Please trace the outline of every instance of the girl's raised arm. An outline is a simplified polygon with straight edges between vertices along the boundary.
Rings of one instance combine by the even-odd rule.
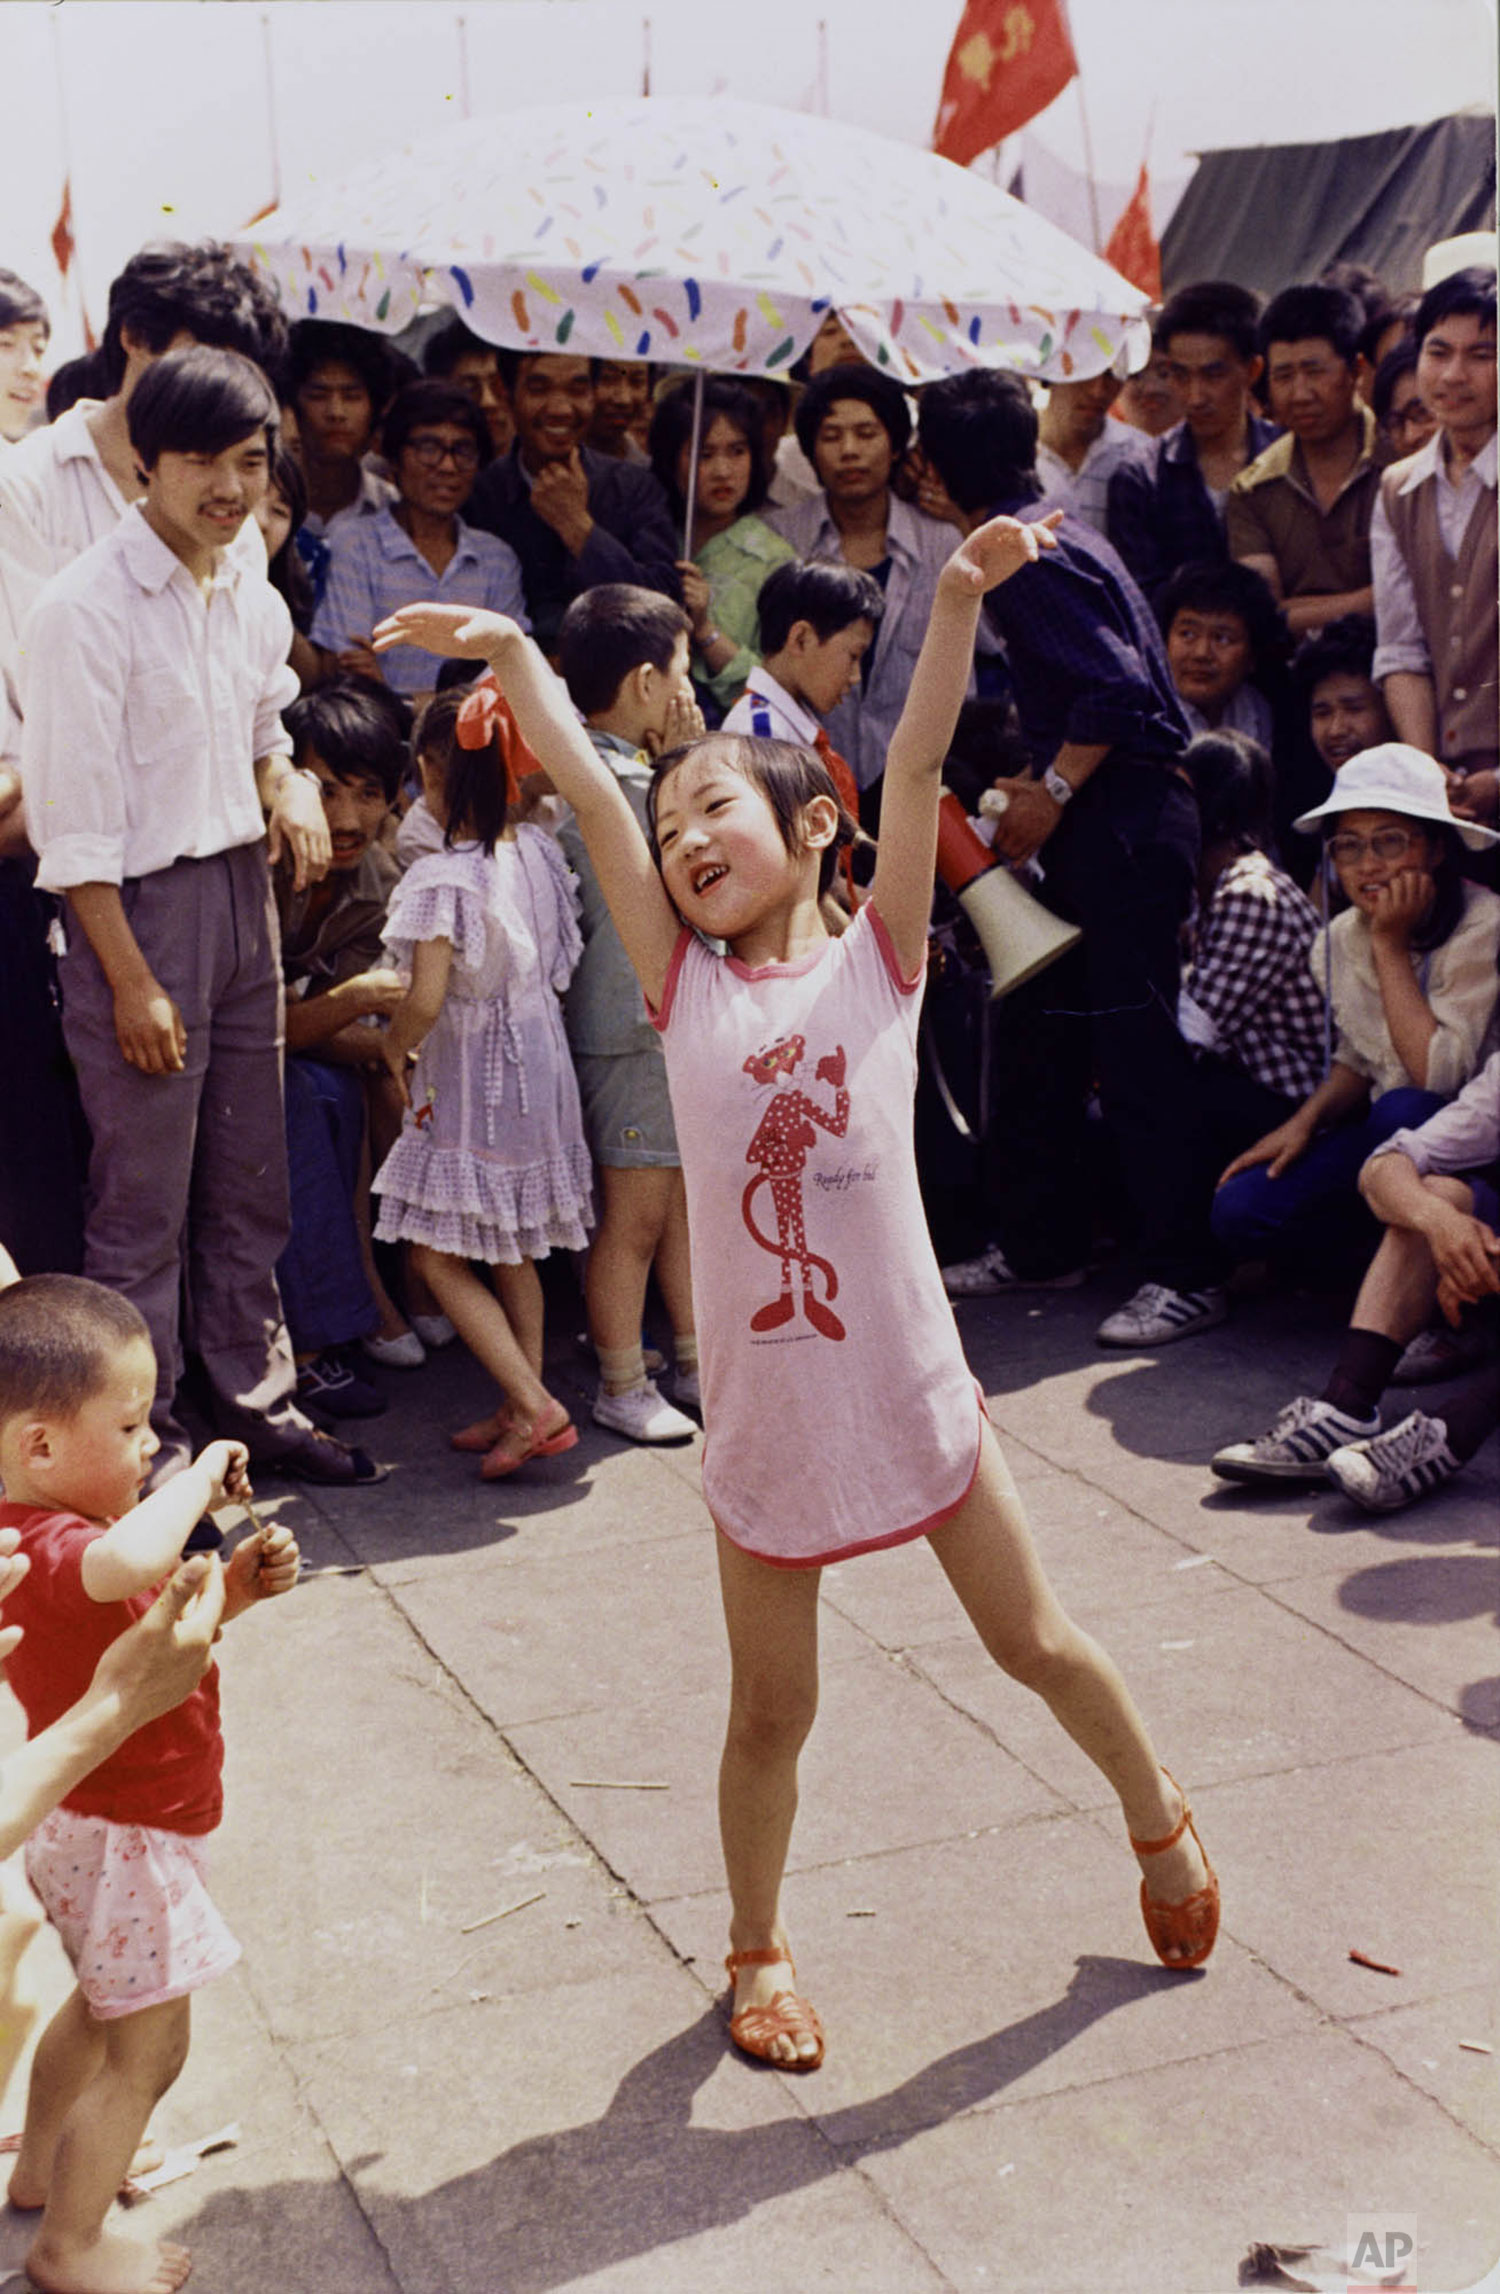
[[[997,516],[967,536],[939,575],[933,609],[902,713],[888,749],[882,804],[880,838],[872,895],[904,971],[911,977],[920,969],[925,950],[933,898],[941,774],[966,689],[983,596],[1055,544],[1053,530],[1062,512],[1033,523]]]
[[[523,737],[544,766],[557,790],[572,806],[615,923],[648,1000],[658,1006],[681,927],[635,817],[615,777],[582,731],[564,688],[531,640],[508,618],[491,612],[419,603],[399,610],[373,632],[376,652],[404,643],[451,657],[481,657],[494,672],[510,704]]]

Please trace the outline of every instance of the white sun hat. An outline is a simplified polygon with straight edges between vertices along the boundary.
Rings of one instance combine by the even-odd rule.
[[[1412,745],[1388,741],[1357,753],[1338,771],[1329,797],[1318,807],[1298,817],[1293,824],[1300,831],[1314,831],[1323,820],[1350,811],[1385,811],[1455,829],[1470,850],[1478,852],[1500,843],[1500,833],[1455,817],[1449,805],[1445,772],[1432,758]]]

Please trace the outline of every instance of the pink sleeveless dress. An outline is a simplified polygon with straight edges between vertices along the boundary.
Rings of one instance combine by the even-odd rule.
[[[962,1504],[977,1469],[983,1401],[968,1367],[930,1243],[915,1171],[911,1124],[921,979],[903,980],[885,927],[868,902],[845,934],[796,964],[752,968],[715,954],[686,929],[676,945],[658,1014],[687,1191],[706,1439],[702,1484],[713,1519],[732,1541],[773,1564],[809,1567],[925,1534]]]

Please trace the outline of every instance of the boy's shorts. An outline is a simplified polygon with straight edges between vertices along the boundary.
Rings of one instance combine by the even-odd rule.
[[[586,1137],[595,1162],[605,1166],[627,1168],[669,1168],[681,1166],[662,1054],[654,1047],[616,1055],[577,1054],[574,1061]]]
[[[196,1837],[79,1814],[60,1806],[46,1818],[26,1845],[26,1873],[61,1939],[88,2008],[100,2020],[120,2017],[188,1994],[231,1968],[241,1950],[208,1896],[206,1843]]]

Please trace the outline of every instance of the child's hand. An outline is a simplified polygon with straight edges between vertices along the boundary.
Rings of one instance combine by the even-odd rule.
[[[257,1602],[290,1592],[297,1582],[300,1566],[300,1550],[290,1530],[279,1524],[270,1524],[241,1541],[225,1566],[226,1591],[224,1613],[226,1622]]]
[[[239,1502],[253,1494],[248,1474],[248,1452],[244,1444],[229,1440],[218,1440],[207,1445],[194,1462],[209,1475],[211,1487],[205,1510],[213,1512],[227,1503]]]
[[[1035,562],[1042,551],[1056,548],[1055,530],[1065,512],[1060,509],[1033,523],[1006,516],[995,517],[969,534],[944,567],[938,587],[959,590],[966,595],[980,595],[1001,584],[1027,564]]]
[[[662,733],[650,743],[654,754],[663,755],[704,735],[706,728],[702,713],[695,699],[689,694],[675,694],[668,703]]]
[[[377,625],[371,641],[377,654],[403,644],[448,657],[480,657],[489,659],[509,641],[525,635],[512,619],[493,612],[461,606],[415,604],[400,609]]]

